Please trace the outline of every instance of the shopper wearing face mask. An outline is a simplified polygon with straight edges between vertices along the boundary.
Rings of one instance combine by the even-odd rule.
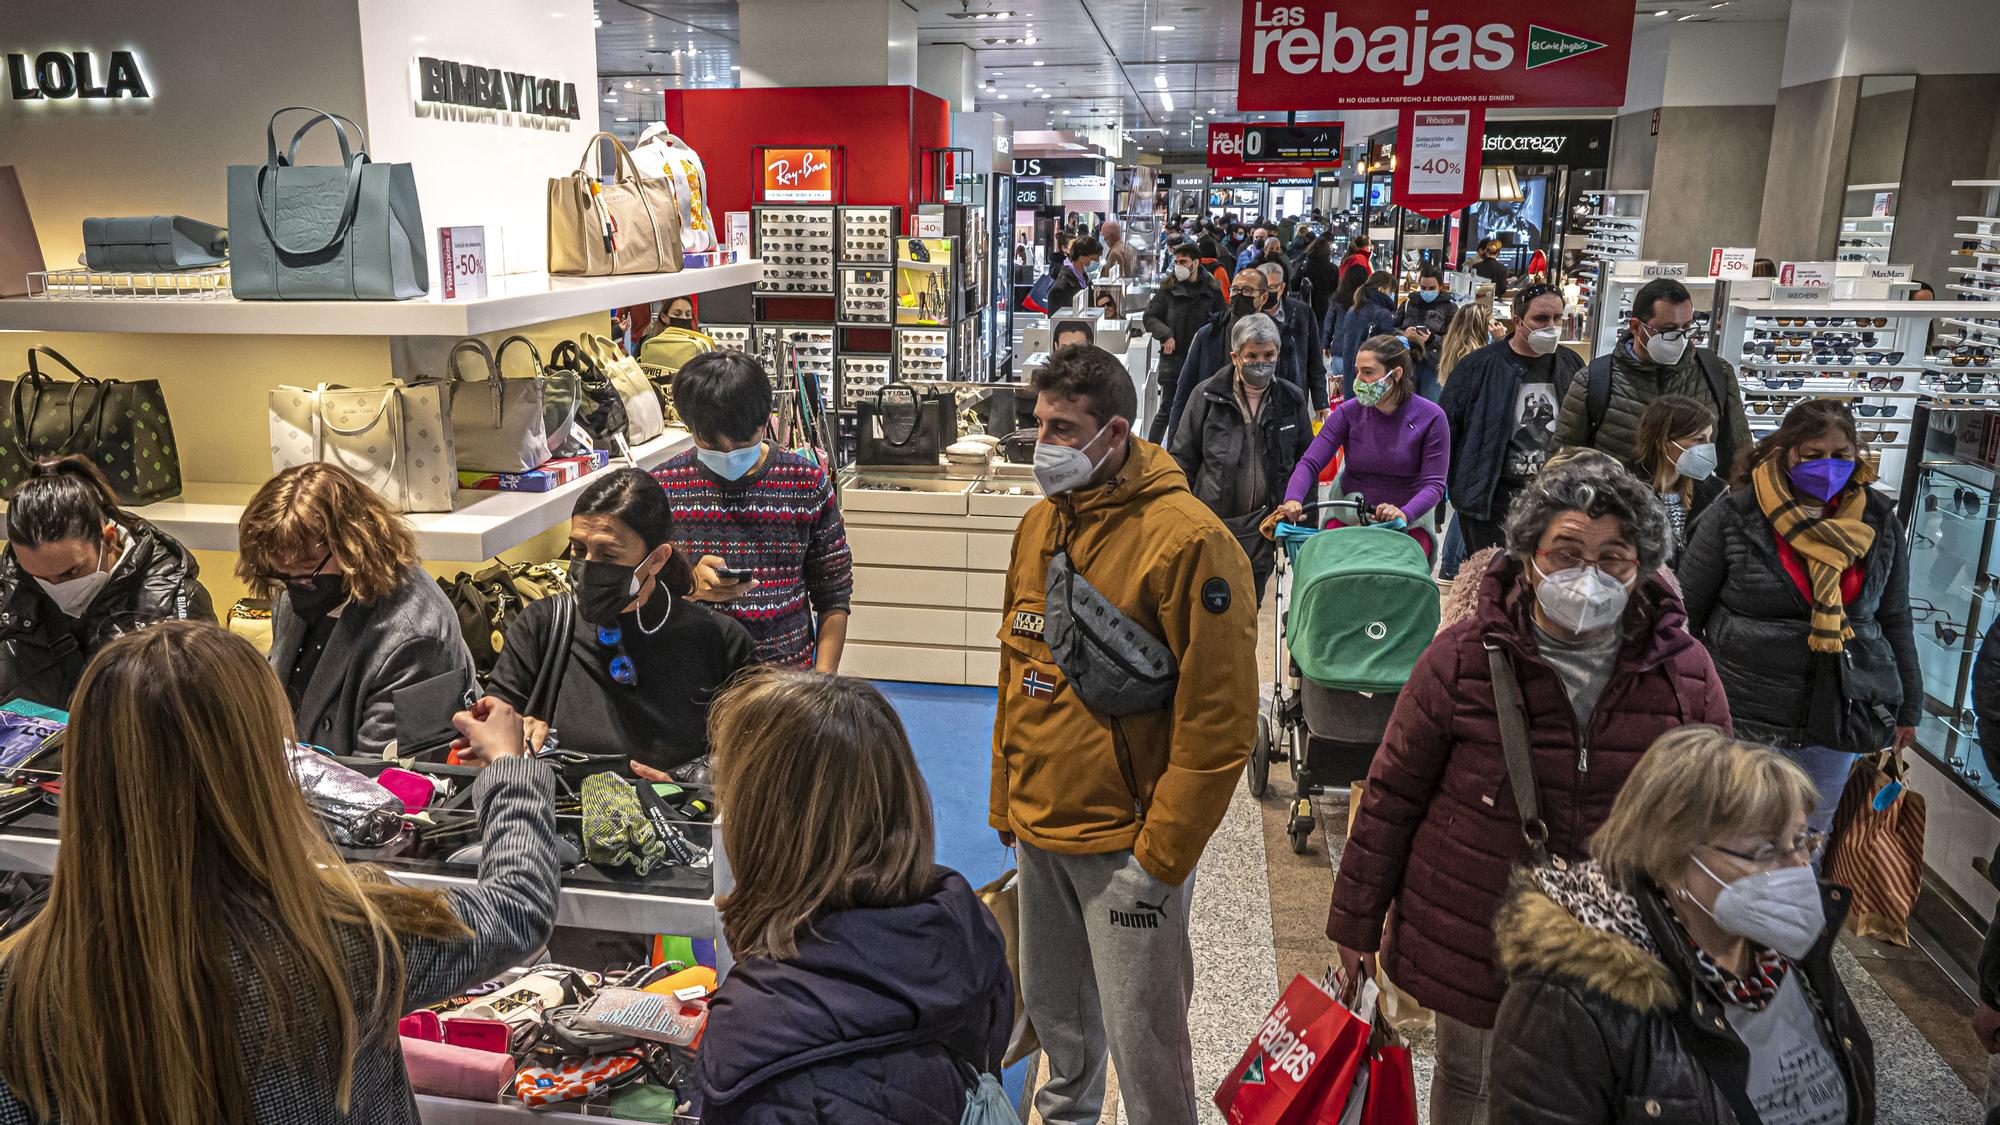
[[[560,747],[584,753],[626,755],[633,772],[645,777],[701,780],[708,748],[708,705],[733,676],[753,661],[755,647],[749,633],[734,619],[686,599],[691,582],[690,568],[674,545],[675,520],[662,487],[642,469],[622,468],[594,475],[574,504],[567,552],[575,622],[558,667],[543,668],[562,596],[531,603],[514,616],[486,691],[526,717],[529,743],[541,746],[552,726]],[[547,692],[537,699],[536,686],[544,675],[556,676],[553,713],[545,713]]]
[[[1676,572],[1682,584],[1691,627],[1711,651],[1728,692],[1739,735],[1775,746],[1808,773],[1821,794],[1811,827],[1827,832],[1856,754],[1913,745],[1924,696],[1908,593],[1909,568],[1904,532],[1891,498],[1872,486],[1876,471],[1864,460],[1853,417],[1844,402],[1810,398],[1791,408],[1781,425],[1739,461],[1730,496],[1716,502],[1698,523]]]
[[[1718,468],[1713,415],[1701,402],[1678,395],[1663,395],[1653,400],[1640,417],[1637,432],[1639,471],[1652,484],[1667,513],[1672,531],[1676,559],[1686,546],[1689,529],[1713,501],[1727,492]]]
[[[1349,309],[1342,317],[1336,334],[1329,345],[1338,370],[1342,371],[1342,392],[1344,397],[1352,395],[1355,376],[1356,353],[1363,342],[1376,336],[1394,334],[1396,317],[1394,296],[1395,280],[1388,272],[1376,272],[1368,279],[1368,283],[1355,291]]]
[[[1175,248],[1171,272],[1148,302],[1144,317],[1145,328],[1159,343],[1160,356],[1154,381],[1158,386],[1158,403],[1151,412],[1147,438],[1157,444],[1166,441],[1168,417],[1177,392],[1184,360],[1199,329],[1226,309],[1228,302],[1212,273],[1202,267],[1199,248],[1185,242]],[[1197,378],[1206,378],[1213,371],[1196,371]]]
[[[1265,261],[1256,267],[1266,277],[1267,295],[1263,311],[1277,323],[1282,339],[1280,377],[1298,387],[1317,416],[1323,418],[1328,407],[1329,393],[1324,351],[1316,322],[1306,301],[1289,294],[1284,267]]]
[[[1872,1040],[1831,957],[1851,899],[1845,888],[1816,882],[1811,864],[1826,842],[1806,825],[1817,793],[1800,771],[1769,749],[1733,741],[1718,729],[1691,725],[1662,736],[1631,774],[1590,846],[1591,860],[1562,868],[1539,866],[1521,872],[1496,923],[1498,945],[1509,982],[1492,1039],[1492,1125],[1610,1125],[1637,1119],[1689,1125],[1737,1125],[1741,1122],[1860,1125],[1876,1120],[1876,1068]]]
[[[1502,523],[1512,501],[1539,473],[1557,417],[1558,402],[1583,363],[1576,353],[1559,345],[1565,300],[1559,290],[1542,283],[1521,288],[1513,300],[1514,325],[1510,336],[1471,353],[1454,367],[1439,401],[1450,423],[1453,459],[1449,493],[1466,556],[1500,543],[1504,537]]]
[[[1397,704],[1371,768],[1333,891],[1327,931],[1351,971],[1387,945],[1389,977],[1439,1017],[1431,1120],[1442,1125],[1483,1122],[1489,1085],[1486,1057],[1504,984],[1493,946],[1492,926],[1515,866],[1529,858],[1520,814],[1511,795],[1492,671],[1497,653],[1519,685],[1548,850],[1565,861],[1580,861],[1627,776],[1659,735],[1689,723],[1729,724],[1729,706],[1707,653],[1685,628],[1681,604],[1656,575],[1669,550],[1665,516],[1649,488],[1605,458],[1589,456],[1544,472],[1516,501],[1507,520],[1507,549],[1487,567],[1474,616],[1444,630],[1423,653]]]
[[[1334,300],[1339,283],[1339,273],[1333,258],[1334,243],[1332,237],[1321,235],[1312,242],[1305,252],[1302,271],[1310,286],[1315,323],[1325,330],[1329,305]]]
[[[770,381],[755,357],[719,350],[698,356],[675,373],[674,405],[694,435],[695,448],[671,459],[654,472],[672,508],[676,543],[694,562],[692,599],[712,605],[747,628],[757,646],[757,661],[837,673],[844,648],[853,583],[851,554],[829,476],[820,466],[767,440],[773,400]]]
[[[1103,254],[1103,244],[1094,237],[1086,235],[1078,238],[1070,245],[1066,261],[1057,268],[1054,283],[1050,290],[1047,308],[1052,312],[1063,310],[1078,304],[1079,295],[1087,300],[1091,290],[1091,273]]]
[[[8,499],[6,546],[0,552],[0,703],[18,698],[63,710],[93,654],[119,635],[158,620],[186,618],[214,621],[209,594],[198,581],[199,567],[190,552],[159,528],[120,507],[108,481],[86,458],[74,456],[34,463]]]
[[[377,755],[397,738],[396,693],[441,676],[454,676],[454,693],[470,692],[475,687],[473,667],[453,605],[420,565],[415,532],[379,495],[337,465],[317,461],[280,472],[259,489],[245,508],[239,524],[237,574],[255,596],[272,598],[272,646],[268,657],[293,707],[299,740],[345,755]]]
[[[1395,331],[1409,339],[1417,370],[1417,390],[1422,397],[1435,401],[1441,392],[1439,373],[1441,350],[1458,305],[1443,287],[1442,273],[1436,266],[1426,265],[1420,269],[1417,288],[1404,298],[1395,321]]]
[[[1649,402],[1663,394],[1679,395],[1707,405],[1719,421],[1715,442],[1720,465],[1732,465],[1738,452],[1750,446],[1750,433],[1734,368],[1714,352],[1692,346],[1695,316],[1691,295],[1678,280],[1657,278],[1636,291],[1632,303],[1632,315],[1611,354],[1598,357],[1565,393],[1553,441],[1558,445],[1597,448],[1639,472],[1640,452],[1636,435],[1639,419]]]
[[[1260,526],[1284,496],[1285,483],[1312,439],[1311,417],[1304,393],[1279,373],[1281,331],[1269,316],[1258,314],[1236,321],[1231,330],[1231,366],[1197,385],[1169,448],[1197,498],[1222,519],[1250,558],[1258,603],[1275,564],[1272,541],[1258,533]]]
[[[1193,1125],[1210,1088],[1196,1084],[1188,1025],[1194,973],[1188,921],[1196,863],[1227,807],[1253,740],[1257,701],[1254,599],[1248,562],[1232,533],[1192,493],[1168,453],[1130,433],[1136,405],[1132,381],[1116,357],[1093,347],[1065,350],[1033,377],[1039,433],[1034,474],[1049,498],[1022,517],[1006,577],[989,821],[1007,845],[1019,844],[1020,977],[1026,1012],[1040,1039],[1050,1074],[1035,1098],[1045,1122],[1096,1122],[1103,1107],[1108,1049],[1129,1118],[1155,1125]],[[1094,662],[1090,642],[1054,647],[1074,636],[1062,628],[1098,630],[1118,618],[1117,651],[1149,650],[1144,681],[1127,678],[1125,659]],[[1096,602],[1074,581],[1051,581],[1051,563],[1057,561],[1101,596]]]
[[[1233,324],[1247,317],[1264,313],[1268,310],[1268,281],[1262,270],[1246,269],[1231,279],[1229,303],[1197,331],[1189,347],[1170,407],[1167,432],[1170,436],[1178,432],[1179,422],[1196,386],[1205,379],[1232,365],[1229,343]],[[1284,361],[1281,346],[1280,364]]]

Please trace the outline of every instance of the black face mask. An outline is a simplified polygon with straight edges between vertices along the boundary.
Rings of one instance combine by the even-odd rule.
[[[574,560],[569,565],[569,579],[575,593],[578,614],[586,621],[594,625],[614,625],[624,607],[634,599],[636,586],[636,567],[601,561]]]
[[[693,322],[692,317],[668,317],[665,322],[672,326],[686,328],[692,328]]]
[[[1259,311],[1258,299],[1252,296],[1235,295],[1231,303],[1231,312],[1234,317],[1241,317],[1250,315]]]
[[[306,618],[320,618],[347,601],[349,596],[345,573],[335,573],[285,579],[285,584],[290,604],[295,612]]]

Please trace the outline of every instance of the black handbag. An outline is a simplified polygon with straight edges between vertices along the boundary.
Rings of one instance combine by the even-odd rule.
[[[936,467],[944,448],[958,441],[956,397],[949,393],[918,394],[911,385],[897,380],[879,388],[872,400],[863,399],[855,403],[858,423],[858,464]]]
[[[125,381],[88,377],[52,348],[32,346],[28,353],[28,370],[16,381],[0,382],[0,491],[10,491],[24,481],[34,461],[74,454],[84,456],[102,470],[122,503],[140,506],[172,498],[182,492],[181,465],[164,394],[158,380]],[[38,357],[45,355],[77,377],[71,384],[39,370]]]
[[[549,371],[570,371],[580,379],[585,400],[580,404],[576,418],[599,448],[615,448],[614,438],[621,437],[628,427],[629,417],[622,397],[598,363],[587,355],[574,341],[565,340],[556,345],[549,358]]]
[[[1896,705],[1900,703],[1901,689],[1892,659],[1885,667],[1863,672],[1854,659],[1852,641],[1838,654],[1814,653],[1808,674],[1804,736],[1806,744],[1848,753],[1870,753],[1889,747],[1894,737]]]

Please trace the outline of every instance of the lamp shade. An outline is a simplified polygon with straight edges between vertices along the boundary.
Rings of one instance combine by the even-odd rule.
[[[1521,202],[1524,197],[1517,178],[1512,168],[1487,166],[1481,169],[1479,199],[1488,202]]]

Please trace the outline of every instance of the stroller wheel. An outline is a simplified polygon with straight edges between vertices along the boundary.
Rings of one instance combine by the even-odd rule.
[[[1254,798],[1262,799],[1268,790],[1270,759],[1273,747],[1270,724],[1267,716],[1259,715],[1258,730],[1248,765],[1248,775],[1249,791]]]
[[[1316,819],[1312,813],[1312,806],[1309,798],[1302,797],[1294,802],[1292,814],[1287,829],[1295,853],[1303,855],[1310,851],[1310,838],[1316,826]]]

